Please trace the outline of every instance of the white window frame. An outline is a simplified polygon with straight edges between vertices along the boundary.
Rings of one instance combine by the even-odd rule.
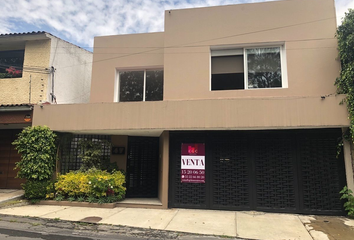
[[[242,90],[250,90],[273,89],[281,89],[288,88],[287,67],[285,45],[283,44],[281,45],[263,45],[248,47],[244,47],[232,48],[216,50],[211,50],[210,53],[210,85],[209,87],[210,91],[218,91],[216,90],[212,90],[211,74],[211,57],[224,56],[236,56],[243,55],[244,65],[244,89]],[[280,87],[266,88],[248,88],[248,69],[247,54],[247,50],[253,49],[257,49],[260,48],[279,48],[280,50],[280,60],[281,66],[282,82],[282,86]],[[235,91],[235,89],[231,89],[227,91]],[[237,91],[241,90],[243,89],[239,89]]]
[[[125,69],[116,69],[115,76],[114,91],[114,102],[121,102],[119,101],[120,97],[120,80],[119,78],[120,74],[118,73],[122,72],[144,71],[142,72],[144,72],[143,94],[143,100],[141,101],[123,101],[126,102],[145,102],[146,88],[146,72],[149,71],[165,71],[163,70],[165,69],[156,67],[157,68],[149,68]]]

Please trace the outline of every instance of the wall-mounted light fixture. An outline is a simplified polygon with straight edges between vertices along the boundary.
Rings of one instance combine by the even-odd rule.
[[[24,117],[24,121],[26,122],[30,122],[32,119],[31,120],[31,115],[30,114],[26,114]]]

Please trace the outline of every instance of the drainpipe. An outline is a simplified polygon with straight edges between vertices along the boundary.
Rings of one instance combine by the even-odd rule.
[[[52,81],[52,85],[51,98],[51,102],[53,103],[55,102],[56,104],[56,98],[54,94],[54,77],[55,69],[52,65],[51,67]]]

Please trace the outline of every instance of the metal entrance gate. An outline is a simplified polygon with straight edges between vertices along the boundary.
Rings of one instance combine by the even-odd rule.
[[[159,149],[159,138],[151,137],[128,137],[127,172],[127,191],[126,195],[130,198],[153,198],[157,197],[158,183],[158,171]]]
[[[177,132],[170,132],[170,174],[169,207],[236,210],[255,210],[277,212],[316,214],[343,214],[339,192],[346,183],[343,156],[336,157],[338,140],[341,136],[341,129],[321,129],[319,130],[240,131]],[[180,169],[181,143],[205,143],[206,153],[206,183],[181,183]]]

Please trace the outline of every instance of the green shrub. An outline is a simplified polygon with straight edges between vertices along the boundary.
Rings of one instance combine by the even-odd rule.
[[[345,200],[347,201],[344,203],[344,207],[347,212],[348,212],[348,216],[354,218],[354,198],[352,190],[348,189],[346,185],[340,192],[342,195],[340,199]]]
[[[77,198],[77,201],[80,202],[85,202],[85,197],[81,196]]]
[[[19,171],[18,172],[17,177],[26,179],[29,181],[43,181],[51,179],[54,170],[56,150],[55,141],[56,136],[48,127],[44,126],[37,126],[33,127],[27,127],[19,134],[17,139],[12,143],[21,155],[21,160],[16,163],[16,167]]]
[[[117,171],[110,173],[100,170],[92,169],[84,173],[80,171],[75,172],[71,172],[64,175],[60,175],[57,180],[55,184],[55,190],[57,195],[61,195],[67,198],[71,198],[72,197],[76,199],[80,198],[80,199],[84,198],[91,202],[97,202],[99,198],[101,203],[103,201],[101,198],[115,197],[114,199],[120,200],[124,198],[126,188],[124,187],[125,181],[125,176],[121,172]],[[113,198],[109,198],[111,202]]]
[[[102,157],[104,149],[106,146],[110,146],[109,142],[105,140],[95,141],[84,139],[83,139],[79,141],[79,147],[82,151],[79,155],[82,161],[82,164],[80,170],[82,171],[86,171],[90,169],[101,169],[101,165]]]
[[[24,196],[28,199],[43,199],[46,197],[47,193],[47,188],[54,185],[53,184],[51,181],[27,181],[26,183],[22,184],[22,186],[25,192]]]
[[[56,201],[63,201],[64,200],[64,196],[60,195],[59,193],[55,198]]]

